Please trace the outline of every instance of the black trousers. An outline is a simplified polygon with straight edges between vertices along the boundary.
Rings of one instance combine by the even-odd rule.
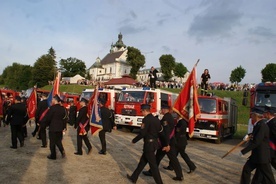
[[[176,156],[178,156],[179,152],[181,156],[184,160],[188,166],[190,170],[195,170],[196,166],[195,165],[190,159],[187,153],[185,152],[186,146],[185,146],[181,148],[176,147]],[[169,165],[171,168],[172,166],[171,161]]]
[[[39,134],[39,126],[37,122],[35,122],[36,125],[34,130],[32,134],[34,134],[34,135],[38,132]],[[40,135],[39,136],[40,138]]]
[[[49,131],[50,146],[51,156],[52,158],[56,158],[56,145],[61,153],[62,154],[64,154],[64,149],[62,143],[63,132],[62,131],[60,132],[51,132]]]
[[[42,146],[47,146],[47,139],[46,132],[46,128],[42,128],[41,126],[39,133],[39,137],[40,136],[42,142]]]
[[[175,172],[177,178],[178,177],[183,177],[182,169],[178,160],[176,156],[176,152],[175,147],[174,145],[170,145],[170,151],[168,152],[162,151],[162,148],[158,149],[156,155],[156,162],[158,166],[159,166],[159,165],[161,161],[164,157],[166,155],[167,155],[170,161],[171,165]]]
[[[206,95],[207,94],[208,84],[209,83],[203,82],[201,84],[201,95]]]
[[[146,165],[149,162],[150,170],[154,179],[157,184],[161,184],[163,183],[161,178],[157,163],[156,164],[156,159],[155,150],[153,149],[145,152],[144,151],[141,157],[137,167],[131,176],[131,177],[133,181],[137,181],[138,178],[140,174]]]
[[[264,164],[259,164],[253,163],[249,158],[245,164],[243,168],[240,183],[243,184],[250,184],[251,173],[255,168],[256,170],[256,172],[253,178],[252,183],[252,184],[256,184],[261,182],[259,180],[259,176],[262,176],[262,182],[260,183],[266,184],[274,184],[275,182],[270,163]]]
[[[26,125],[22,127],[22,130],[23,138],[27,137],[27,126]]]
[[[12,145],[13,147],[17,147],[17,138],[21,144],[24,140],[22,132],[22,125],[11,125],[11,137]]]
[[[156,80],[154,78],[150,78],[150,87],[152,88],[156,88]]]
[[[100,151],[106,152],[106,140],[105,136],[106,132],[105,130],[101,130],[99,133],[100,143],[101,141],[102,150]]]
[[[92,148],[92,147],[87,135],[77,135],[77,151],[78,153],[82,153],[82,139],[86,145],[88,149],[88,150]]]

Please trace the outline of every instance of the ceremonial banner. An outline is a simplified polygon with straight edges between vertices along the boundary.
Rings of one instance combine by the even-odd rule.
[[[57,73],[57,75],[54,81],[53,87],[48,96],[47,101],[49,108],[52,104],[52,99],[56,94],[59,95],[59,87],[60,83],[61,73],[59,70]]]
[[[29,97],[26,102],[27,104],[27,111],[29,119],[33,119],[31,120],[35,119],[35,116],[37,108],[37,97],[36,88],[33,88],[33,89]]]
[[[179,114],[182,118],[189,122],[188,126],[189,128],[189,136],[191,137],[193,136],[194,128],[196,121],[200,114],[200,108],[198,102],[197,90],[196,71],[196,66],[199,61],[199,59],[190,74],[183,88],[173,106],[173,110]]]
[[[102,124],[100,108],[98,102],[98,96],[99,94],[98,89],[98,85],[94,91],[94,93],[90,100],[92,104],[91,113],[90,123],[91,127],[91,134],[93,135],[97,135],[99,131],[103,128]]]

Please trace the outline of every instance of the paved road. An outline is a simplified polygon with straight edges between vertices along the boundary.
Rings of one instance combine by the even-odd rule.
[[[100,146],[100,142],[98,137],[89,136],[93,146],[92,154],[79,156],[74,155],[76,144],[76,131],[71,127],[69,127],[63,141],[67,157],[63,160],[59,153],[56,161],[49,160],[45,157],[49,154],[49,148],[40,148],[41,142],[35,138],[30,136],[26,139],[24,147],[13,150],[9,148],[10,144],[10,127],[0,127],[0,151],[1,155],[0,162],[0,179],[1,183],[18,183],[22,184],[33,183],[45,183],[49,184],[54,183],[70,184],[73,183],[108,184],[112,183],[117,184],[126,184],[130,182],[126,179],[126,173],[131,173],[136,167],[142,152],[142,141],[132,145],[131,141],[136,134],[122,130],[117,130],[107,134],[107,155],[99,155]],[[197,167],[196,172],[190,175],[185,173],[189,170],[181,157],[179,157],[183,169],[184,177],[184,182],[174,182],[171,178],[175,176],[174,172],[165,170],[162,168],[168,164],[168,160],[166,157],[160,164],[160,170],[164,183],[177,183],[224,184],[235,184],[239,183],[240,174],[247,157],[238,157],[236,152],[223,159],[220,157],[241,140],[227,140],[223,143],[218,145],[211,142],[197,139],[198,140],[190,140],[187,149],[189,156],[195,163]],[[141,175],[136,183],[154,183],[153,178]],[[34,127],[28,127],[29,136]]]

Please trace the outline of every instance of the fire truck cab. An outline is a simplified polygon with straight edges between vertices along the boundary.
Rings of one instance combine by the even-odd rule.
[[[120,93],[120,90],[116,89],[103,89],[99,88],[99,97],[97,98],[101,98],[105,100],[106,102],[106,107],[109,107],[114,110],[116,109],[115,103],[117,100]],[[83,97],[84,98],[88,100],[93,96],[94,89],[85,89],[82,93],[80,97],[80,101]]]
[[[201,113],[195,125],[193,137],[198,138],[210,139],[215,140],[216,143],[221,143],[224,137],[233,136],[236,131],[237,127],[238,108],[235,100],[231,98],[226,97],[222,98],[213,96],[199,96],[198,99],[199,104]]]
[[[152,89],[148,87],[143,87],[145,88],[137,88],[123,89],[120,94],[119,98],[116,104],[115,117],[115,123],[120,126],[127,126],[131,129],[133,129],[133,127],[140,127],[142,123],[143,118],[144,118],[141,112],[140,108],[141,104],[150,104],[151,106],[151,113],[156,116],[158,116],[161,109],[161,104],[172,106],[178,95],[167,91],[165,91],[158,89]]]

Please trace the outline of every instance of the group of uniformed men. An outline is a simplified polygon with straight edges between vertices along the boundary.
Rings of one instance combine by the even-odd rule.
[[[170,107],[167,105],[163,105],[161,109],[163,116],[161,120],[151,114],[150,109],[150,105],[146,104],[141,105],[141,110],[144,117],[142,123],[140,132],[132,141],[132,143],[135,143],[142,139],[144,140],[143,153],[141,157],[138,165],[134,172],[130,175],[127,174],[127,177],[131,182],[136,183],[139,175],[142,171],[146,164],[149,162],[150,170],[146,171],[143,171],[143,174],[147,176],[152,176],[157,184],[163,184],[158,167],[162,159],[167,155],[170,161],[169,167],[163,167],[168,170],[174,170],[176,176],[172,179],[178,181],[183,181],[183,176],[182,169],[179,162],[177,158],[177,155],[179,152],[191,170],[187,173],[192,173],[196,168],[195,164],[191,161],[185,151],[187,143],[186,130],[187,126],[187,122],[178,115],[177,124],[175,127],[174,119],[170,111]]]

